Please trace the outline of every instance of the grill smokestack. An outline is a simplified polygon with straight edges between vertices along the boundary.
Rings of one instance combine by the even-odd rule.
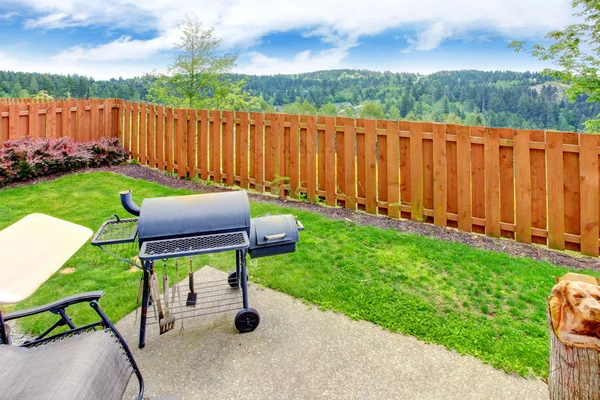
[[[131,190],[126,191],[120,192],[120,198],[123,208],[131,214],[137,216],[139,216],[141,210],[139,206],[134,203],[132,199]]]

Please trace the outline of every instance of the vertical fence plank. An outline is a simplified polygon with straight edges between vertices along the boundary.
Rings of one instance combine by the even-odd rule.
[[[289,153],[289,144],[285,143],[290,141],[287,137],[285,125],[286,119],[286,115],[282,114],[279,114],[279,126],[277,138],[278,138],[278,157],[275,164],[275,169],[278,174],[278,194],[281,198],[285,198],[286,195],[285,188],[286,183],[289,179],[289,169],[287,165],[286,153]]]
[[[126,150],[130,151],[132,150],[131,139],[131,103],[128,99],[124,104],[124,122],[123,139],[123,143]]]
[[[580,178],[579,153],[565,152],[563,156],[565,201],[565,233],[572,235],[579,236],[581,227],[580,222]],[[575,133],[563,133],[563,144],[579,145],[579,135]],[[580,243],[575,243],[565,238],[565,249],[575,251],[580,251]]]
[[[476,218],[486,219],[485,200],[485,154],[484,145],[477,143],[471,143],[471,168],[472,180],[471,184],[472,198],[472,216]],[[470,135],[473,137],[484,137],[484,127],[471,127],[471,131]],[[483,226],[473,224],[472,229],[473,232],[481,233],[485,233],[485,227]]]
[[[365,212],[372,214],[377,214],[377,163],[377,157],[376,148],[377,142],[376,121],[371,119],[365,120],[365,174],[366,188],[365,193],[366,201]]]
[[[273,137],[273,119],[274,114],[270,113],[265,113],[264,128],[264,148],[262,148],[264,160],[264,174],[265,186],[267,186],[267,181],[270,189],[274,178],[274,164],[273,157],[276,156],[272,153],[276,150],[274,150]]]
[[[157,163],[156,156],[156,147],[155,143],[157,139],[156,122],[156,105],[150,104],[148,106],[148,112],[147,135],[147,144],[149,165],[151,168],[155,168]]]
[[[234,129],[233,131],[234,126],[233,111],[223,111],[222,116],[224,120],[223,125],[222,141],[223,143],[223,168],[226,176],[225,181],[227,185],[232,186],[234,183]]]
[[[8,107],[9,116],[8,114],[8,139],[11,140],[20,139],[19,126],[19,107],[17,104],[13,104]],[[45,137],[45,132],[44,135]]]
[[[350,118],[344,118],[344,162],[345,164],[344,169],[345,173],[344,175],[345,185],[344,189],[345,199],[345,208],[356,209],[356,174],[355,131],[355,120]]]
[[[40,137],[39,120],[39,112],[40,106],[36,103],[31,103],[29,106],[29,112],[28,116],[29,122],[29,130],[28,134],[33,138],[37,138]],[[62,132],[65,132],[64,127]],[[0,139],[0,143],[2,142]],[[63,122],[64,124],[64,117]],[[64,115],[64,109],[63,112]]]
[[[423,159],[422,134],[422,123],[412,122],[410,124],[410,148],[411,192],[411,218],[415,221],[423,221],[424,217],[423,212]]]
[[[548,170],[548,210],[550,211],[548,215],[548,246],[553,249],[564,250],[565,246],[565,235],[564,184],[563,150],[562,139],[562,133],[558,132],[546,132],[547,152],[546,150]]]
[[[326,153],[325,132],[324,128],[325,120],[325,116],[317,116],[317,152],[318,188],[319,191],[326,191],[326,159],[325,155]]]
[[[236,137],[239,143],[239,150],[236,155],[237,162],[240,178],[240,185],[243,189],[247,189],[249,185],[249,161],[248,157],[249,153],[249,135],[248,131],[249,123],[249,117],[248,112],[237,112],[236,114],[240,119],[239,129],[236,130]]]
[[[316,146],[317,134],[316,117],[312,116],[306,116],[307,130],[306,148],[307,168],[307,196],[310,201],[316,201],[317,179],[317,170],[316,165],[317,161]]]
[[[546,185],[547,181],[546,172],[546,158],[545,151],[540,149],[532,149],[530,150],[532,201],[532,227],[546,231],[547,229],[547,213],[546,206],[547,196]],[[530,131],[530,142],[534,142],[545,143],[545,136],[544,131]],[[532,242],[545,245],[547,242],[547,237],[534,235],[532,230]]]
[[[114,109],[113,107],[114,103],[113,99],[104,99],[104,137],[115,137],[116,135],[115,123],[114,114]]]
[[[422,165],[423,187],[423,208],[424,212],[423,219],[424,222],[433,222],[433,218],[429,216],[425,216],[425,210],[434,210],[434,188],[433,165],[433,140],[431,139],[433,132],[433,124],[424,122],[422,125],[422,132],[429,133],[426,137],[422,135]]]
[[[86,142],[90,140],[90,121],[89,114],[86,110],[86,106],[90,102],[79,98],[77,108],[78,127],[78,131],[77,140],[80,142]]]
[[[190,178],[197,178],[197,154],[196,149],[197,139],[196,134],[197,118],[197,114],[196,110],[192,109],[187,109],[186,147],[187,159],[187,169]]]
[[[0,144],[1,144],[7,140],[9,140],[9,117],[2,117],[2,114],[0,114]],[[3,113],[8,113],[9,111],[9,106],[4,104],[0,106],[0,112]]]
[[[255,189],[259,192],[264,192],[264,153],[265,155],[264,146],[264,114],[260,113],[254,113],[255,126],[254,139],[255,156],[254,160],[255,166],[255,172],[256,176],[255,181]]]
[[[325,129],[324,133],[325,143],[325,175],[326,185],[325,183],[326,191],[326,204],[330,206],[336,206],[336,200],[335,196],[336,192],[336,182],[335,159],[335,121],[333,117],[325,117]]]
[[[165,140],[164,144],[165,160],[166,168],[169,173],[173,173],[174,168],[173,165],[173,131],[174,121],[173,114],[174,110],[171,108],[165,108]]]
[[[300,134],[299,132],[300,138],[300,188],[306,190],[307,186],[307,124],[307,115],[300,115]]]
[[[177,115],[178,119],[177,124],[177,136],[176,134],[178,152],[177,156],[178,174],[180,178],[185,178],[187,174],[188,167],[187,162],[187,125],[187,109],[177,109]]]
[[[209,172],[209,151],[208,142],[209,138],[208,129],[209,125],[208,118],[208,114],[207,110],[199,110],[197,118],[198,118],[198,124],[197,128],[198,136],[198,142],[197,147],[199,154],[200,178],[205,181],[208,180]]]
[[[56,125],[57,121],[56,114],[56,102],[48,102],[46,106],[46,134],[48,138],[57,138],[57,132]],[[91,137],[90,135],[90,139],[92,139]]]
[[[57,138],[63,137],[62,122],[62,116],[63,102],[61,101],[55,101],[55,113],[56,117],[55,122],[55,134]],[[27,135],[29,131],[28,117],[23,119],[27,122],[27,130],[25,130],[25,134]],[[27,109],[29,109],[29,107],[31,103],[27,104]]]
[[[597,257],[599,254],[598,242],[599,238],[599,208],[598,198],[599,194],[598,187],[598,136],[581,134],[580,137],[580,166],[581,194],[580,198],[581,202],[581,253],[585,255]]]
[[[257,180],[256,175],[256,144],[255,146],[256,140],[255,138],[256,134],[256,125],[257,113],[251,112],[249,116],[250,120],[249,121],[249,178],[250,182],[249,186],[251,189],[255,189]]]
[[[458,229],[467,232],[471,232],[472,226],[471,191],[471,155],[470,128],[466,126],[457,126],[457,144],[456,148],[457,154],[457,181],[458,225]]]
[[[447,193],[447,213],[450,213],[458,215],[458,183],[457,160],[457,126],[453,124],[446,124],[446,133],[445,137],[446,143],[446,167],[447,173],[446,177]],[[457,228],[458,226],[458,221],[447,219],[447,226]]]
[[[220,111],[216,110],[212,110],[210,114],[212,119],[210,123],[210,149],[211,157],[210,168],[212,172],[213,181],[217,183],[221,183],[221,128]]]
[[[157,167],[160,171],[164,171],[165,167],[166,156],[164,149],[165,136],[164,129],[165,123],[164,106],[160,105],[156,105],[156,136],[155,134],[156,147]]]
[[[446,128],[446,124],[433,124],[433,172],[434,220],[434,224],[440,226],[447,226],[447,202],[448,198],[447,191],[447,171],[446,160],[447,162]]]
[[[365,210],[366,192],[366,166],[365,129],[365,119],[356,119],[355,123],[357,128],[362,128],[362,132],[356,131],[356,168],[357,180],[356,178],[357,185],[356,189],[357,191],[357,208],[363,211]],[[358,198],[362,200],[362,204],[358,203]]]
[[[378,211],[378,214],[384,215],[388,215],[389,200],[388,195],[388,150],[387,129],[386,131],[387,122],[383,120],[378,120],[376,126],[378,130],[376,134],[377,146],[376,152],[377,164],[377,197],[378,203],[385,203],[386,207],[377,207]],[[383,132],[380,130],[386,130]]]
[[[500,191],[501,223],[515,224],[515,215],[514,160],[514,150],[512,146],[501,144],[499,152],[500,162]],[[509,128],[499,128],[499,138],[505,140],[514,140],[513,129]],[[514,239],[515,234],[513,230],[501,230],[501,236]]]
[[[345,158],[346,154],[345,149],[345,142],[344,131],[338,131],[338,128],[344,128],[345,118],[341,117],[337,117],[335,121],[336,129],[335,147],[336,153],[335,165],[336,171],[336,205],[346,207],[347,200],[346,195],[345,168]],[[345,198],[342,199],[338,199],[338,194]]]
[[[529,131],[525,130],[515,130],[514,135],[515,166],[516,170],[515,178],[516,194],[516,240],[525,243],[531,243],[531,223],[532,219],[531,214],[531,183],[530,162]]]
[[[116,101],[116,125],[117,127],[116,134],[119,139],[119,140],[123,141],[123,118],[124,100],[120,99],[119,99],[117,100]]]
[[[500,237],[500,176],[499,165],[500,161],[499,150],[499,134],[498,129],[492,128],[487,128],[484,130],[485,138],[485,178],[486,224],[485,229],[487,236]]]
[[[139,144],[140,162],[142,165],[146,165],[148,160],[147,153],[148,155],[147,146],[147,106],[145,103],[141,103],[140,107],[139,138]]]
[[[139,107],[137,102],[133,102],[132,105],[131,128],[131,145],[132,157],[138,161],[140,157],[139,152]]]
[[[399,137],[398,135],[399,125],[397,121],[386,121],[387,149],[387,160],[388,164],[387,179],[387,184],[388,216],[396,219],[400,217],[400,197],[399,152]]]
[[[406,205],[410,205],[411,201],[411,171],[410,148],[410,137],[400,137],[400,178],[401,200],[401,204]],[[403,133],[410,135],[410,122],[404,121],[400,121],[399,128]],[[411,219],[411,213],[401,211],[401,217],[407,219]]]
[[[290,196],[293,198],[299,198],[300,182],[300,162],[299,155],[300,157],[299,136],[299,115],[290,115],[289,122],[290,120],[289,152]]]
[[[101,136],[102,126],[102,122],[100,118],[100,108],[99,108],[101,100],[99,99],[90,99],[91,111],[90,115],[91,119],[91,139],[96,139]],[[104,110],[106,113],[106,108]]]

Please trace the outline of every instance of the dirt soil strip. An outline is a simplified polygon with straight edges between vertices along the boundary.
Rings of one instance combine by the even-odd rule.
[[[348,221],[363,225],[368,225],[386,229],[392,229],[405,233],[410,233],[442,240],[465,244],[475,248],[492,251],[501,252],[518,257],[527,257],[535,260],[548,262],[557,265],[571,268],[592,270],[600,272],[600,261],[596,258],[576,256],[563,252],[552,250],[542,246],[522,244],[510,239],[497,239],[478,234],[462,232],[454,228],[440,227],[430,224],[411,221],[402,219],[398,220],[337,207],[330,207],[318,204],[279,198],[271,195],[248,192],[250,201],[266,203],[317,213],[331,219]],[[208,185],[188,180],[183,180],[163,173],[158,170],[133,164],[119,166],[91,169],[86,171],[106,171],[134,178],[157,183],[168,187],[184,189],[191,191],[208,193],[238,190],[218,185]],[[28,184],[55,179],[62,175],[56,175],[38,179],[23,184]]]

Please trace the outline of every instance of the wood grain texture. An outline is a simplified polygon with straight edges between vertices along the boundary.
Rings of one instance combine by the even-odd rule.
[[[467,232],[471,232],[472,228],[471,187],[471,155],[470,128],[466,126],[458,126],[456,132],[457,144],[456,148],[457,164],[457,183],[458,229]]]
[[[424,217],[423,210],[423,158],[422,135],[422,123],[414,122],[410,122],[410,152],[411,198],[411,219],[415,221],[423,221]]]
[[[335,159],[335,121],[333,117],[325,117],[325,174],[326,202],[328,206],[336,206],[336,201],[335,197],[336,191],[336,182]]]
[[[249,135],[248,131],[249,123],[249,116],[247,112],[237,112],[236,115],[239,118],[240,122],[238,126],[236,126],[236,139],[238,144],[236,156],[236,163],[238,167],[238,171],[240,178],[240,188],[247,189],[249,185]]]
[[[314,116],[307,116],[306,120],[307,128],[307,138],[306,142],[307,158],[307,196],[310,201],[316,201],[317,177],[316,142],[317,138],[316,119]]]
[[[376,152],[377,135],[376,130],[376,120],[367,119],[365,123],[365,172],[366,188],[365,192],[366,202],[366,213],[377,214],[377,176],[376,165],[377,161]]]
[[[500,203],[501,213],[501,223],[514,224],[515,219],[515,215],[514,160],[514,152],[512,146],[501,146],[499,151],[500,163],[500,193],[501,199]],[[514,136],[513,128],[499,128],[499,139],[513,140]],[[514,231],[501,230],[501,236],[514,239]]]
[[[546,132],[547,149],[546,153],[548,170],[547,173],[549,178],[547,182],[548,186],[548,246],[553,249],[561,250],[565,250],[565,220],[564,197],[564,171],[563,158],[562,133],[558,132]]]
[[[485,140],[485,204],[486,226],[485,227],[486,235],[493,237],[500,237],[500,171],[499,140],[499,131],[495,128],[487,128],[484,130]]]
[[[400,160],[399,155],[399,134],[398,136],[399,125],[397,121],[387,121],[386,125],[387,147],[387,186],[388,216],[396,219],[400,218],[400,169],[399,164]]]
[[[597,257],[599,253],[598,241],[599,237],[599,208],[598,198],[599,194],[598,187],[598,135],[580,135],[580,176],[581,184],[580,188],[581,192],[581,253],[585,255]]]
[[[197,162],[197,153],[196,149],[197,141],[197,134],[196,130],[197,126],[197,114],[196,110],[188,109],[187,112],[186,144],[187,162],[187,171],[190,178],[196,178],[198,173]]]
[[[447,226],[447,202],[448,198],[447,189],[447,164],[446,124],[433,124],[433,180],[434,224],[440,226]]]
[[[532,239],[531,235],[531,184],[529,136],[529,131],[525,130],[515,130],[514,135],[515,166],[516,170],[515,182],[516,192],[516,240],[523,243],[531,243]]]
[[[485,202],[485,150],[483,144],[475,143],[471,143],[471,174],[472,212],[472,216],[476,218],[485,219],[486,217]],[[470,133],[471,137],[484,137],[484,128],[473,126]],[[473,224],[472,227],[472,231],[478,233],[485,233],[485,227]]]
[[[344,131],[344,175],[345,185],[344,189],[345,199],[345,207],[351,209],[356,209],[356,152],[355,148],[356,146],[355,119],[345,118],[343,127]]]
[[[299,120],[299,115],[290,115],[289,118],[290,125],[289,132],[289,162],[290,196],[293,198],[299,198],[300,190],[300,143]]]

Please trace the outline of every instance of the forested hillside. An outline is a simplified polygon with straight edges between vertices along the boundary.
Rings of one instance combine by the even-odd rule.
[[[564,85],[552,81],[549,77],[535,73],[465,71],[441,72],[425,76],[410,74],[356,70],[331,70],[293,75],[260,76],[230,75],[231,80],[246,80],[246,86],[252,94],[261,98],[261,110],[300,113],[434,121],[452,123],[533,129],[583,130],[583,122],[598,115],[600,108],[599,103],[586,103],[584,97],[573,103],[564,98]],[[108,81],[97,81],[81,76],[68,76],[0,71],[0,97],[26,97],[44,90],[54,97],[113,97],[139,101],[145,101],[147,90],[154,80],[151,76],[129,79],[112,79]]]

